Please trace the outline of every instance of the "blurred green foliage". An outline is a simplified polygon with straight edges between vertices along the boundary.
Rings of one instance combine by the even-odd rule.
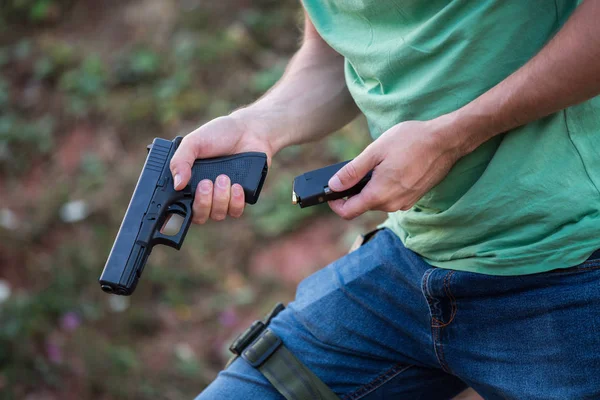
[[[118,82],[122,84],[138,84],[145,81],[150,81],[157,77],[160,72],[161,66],[161,60],[159,54],[149,48],[140,47],[136,49],[123,53],[117,61],[115,74]]]
[[[1,19],[7,22],[16,23],[38,24],[58,20],[73,2],[72,0],[3,0],[0,6]]]
[[[86,116],[93,107],[98,107],[102,98],[106,95],[107,87],[107,75],[102,61],[98,56],[94,55],[85,58],[78,67],[68,70],[60,77],[59,84],[59,89],[67,94],[67,111],[75,116]]]
[[[156,136],[168,138],[186,133],[206,121],[249,103],[269,89],[282,75],[288,59],[297,48],[301,13],[298,2],[261,1],[112,1],[106,7],[90,0],[7,0],[0,3],[0,249],[0,399],[44,398],[109,399],[177,399],[194,397],[223,365],[226,341],[277,302],[291,299],[294,285],[257,274],[259,254],[275,249],[298,229],[311,229],[328,217],[326,207],[303,210],[290,206],[291,179],[303,171],[356,156],[369,140],[363,123],[359,121],[319,144],[285,149],[274,161],[260,200],[242,219],[192,228],[181,252],[155,248],[135,295],[130,298],[108,296],[99,290],[97,281],[144,161],[145,147]],[[344,222],[329,218],[325,224],[338,233]],[[166,25],[157,40],[152,33]]]
[[[17,174],[27,168],[30,161],[17,156],[24,150],[34,156],[41,155],[48,155],[53,148],[54,142],[53,132],[55,124],[55,120],[53,116],[48,114],[30,121],[14,113],[7,113],[0,116],[0,165],[7,171]]]

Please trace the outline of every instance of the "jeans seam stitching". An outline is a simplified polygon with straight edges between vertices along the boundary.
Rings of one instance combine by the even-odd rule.
[[[437,345],[439,348],[439,354],[438,361],[439,361],[442,368],[445,372],[451,373],[450,369],[446,361],[444,351],[444,347],[441,341],[441,328],[439,328],[437,333],[437,339],[438,344]]]
[[[428,285],[428,281],[431,274],[434,270],[435,269],[429,269],[431,270],[427,270],[424,275],[422,285],[422,290],[427,300],[428,298],[429,300],[430,296]]]
[[[435,326],[437,328],[442,328],[448,326],[453,320],[456,314],[457,309],[456,304],[456,300],[449,287],[449,278],[457,271],[450,271],[446,276],[444,280],[444,291],[450,300],[451,302],[451,314],[450,318],[446,323],[438,321],[437,319],[433,318],[433,319],[440,324]]]
[[[445,371],[445,362],[443,354],[440,354],[440,352],[443,353],[443,351],[439,345],[438,346],[440,335],[440,328],[437,328],[433,326],[431,328],[432,339],[433,341],[433,348],[435,356],[441,368]]]
[[[368,383],[360,387],[353,392],[342,397],[343,400],[357,400],[369,394],[378,389],[387,383],[392,379],[413,366],[414,365],[407,365],[399,363],[393,366],[372,380]],[[382,380],[381,383],[377,383],[378,380]]]
[[[443,322],[438,320],[433,314],[433,304],[431,300],[431,293],[430,295],[428,284],[430,275],[434,272],[434,269],[429,269],[431,270],[426,271],[423,278],[422,289],[422,290],[431,312],[431,325],[432,329],[434,326],[433,322],[435,321],[438,324],[443,324]]]
[[[432,335],[434,350],[438,362],[443,370],[448,373],[453,373],[445,359],[444,348],[441,338],[442,329],[450,324],[453,320],[457,311],[456,299],[450,289],[450,280],[452,276],[456,271],[451,271],[445,275],[443,286],[446,294],[451,303],[451,316],[448,322],[444,324],[438,325],[431,324]]]
[[[451,316],[449,321],[445,324],[440,321],[433,316],[433,309],[428,285],[429,277],[434,270],[432,269],[425,272],[422,283],[422,290],[430,309],[431,317],[430,327],[431,331],[433,351],[440,366],[444,371],[450,373],[450,370],[445,361],[445,357],[443,351],[443,347],[441,344],[441,328],[448,325],[453,320],[456,313],[456,307],[454,295],[449,290],[449,278],[453,275],[455,271],[451,271],[447,273],[444,279],[444,290],[451,302]]]

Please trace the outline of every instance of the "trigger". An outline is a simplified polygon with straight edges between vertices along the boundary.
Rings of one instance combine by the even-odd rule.
[[[188,209],[181,204],[177,203],[175,203],[170,206],[169,205],[168,211],[179,215],[184,216],[188,213]]]

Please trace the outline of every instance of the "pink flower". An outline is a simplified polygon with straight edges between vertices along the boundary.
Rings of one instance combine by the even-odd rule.
[[[81,323],[81,320],[78,314],[74,312],[68,312],[61,317],[60,324],[61,328],[66,331],[73,331],[77,329]]]
[[[233,308],[228,308],[219,314],[219,321],[224,327],[228,327],[229,328],[235,326],[238,322],[238,318],[237,314]]]

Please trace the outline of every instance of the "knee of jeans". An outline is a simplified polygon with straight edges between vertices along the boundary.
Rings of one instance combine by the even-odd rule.
[[[300,311],[304,309],[314,307],[317,303],[320,308],[324,306],[327,307],[333,296],[353,285],[354,282],[362,280],[367,275],[376,270],[380,270],[385,266],[390,264],[389,250],[384,244],[383,246],[375,239],[361,248],[334,261],[327,266],[304,279],[298,286],[294,306],[295,310]]]
[[[305,279],[298,287],[296,298],[288,307],[289,318],[295,326],[296,330],[306,331],[323,343],[340,347],[345,347],[346,337],[360,327],[365,328],[366,320],[372,315],[373,309],[381,310],[386,308],[384,301],[393,290],[391,282],[386,282],[389,266],[377,257],[370,257],[370,254],[360,255],[357,251],[331,264],[327,267]]]

